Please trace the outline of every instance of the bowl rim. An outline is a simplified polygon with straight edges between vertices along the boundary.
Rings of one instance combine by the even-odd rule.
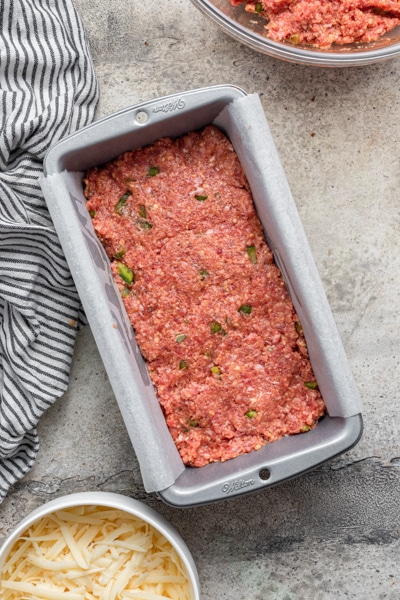
[[[15,542],[23,533],[28,528],[34,523],[45,516],[55,511],[80,506],[86,506],[93,505],[122,510],[135,516],[150,524],[166,538],[176,550],[186,569],[192,589],[192,600],[200,600],[200,584],[197,569],[191,553],[185,541],[172,524],[162,515],[149,506],[136,499],[113,492],[91,491],[84,491],[61,496],[44,503],[22,518],[16,526],[6,538],[0,549],[0,573],[7,558]]]

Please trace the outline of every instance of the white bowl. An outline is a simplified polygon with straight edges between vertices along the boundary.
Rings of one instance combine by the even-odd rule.
[[[36,509],[24,518],[13,531],[0,549],[0,573],[10,552],[18,538],[36,521],[54,512],[78,506],[99,506],[121,510],[141,519],[151,525],[166,538],[175,549],[187,571],[188,579],[192,588],[188,600],[200,600],[200,586],[196,567],[188,547],[180,535],[166,519],[148,506],[137,500],[118,494],[103,492],[83,492],[63,496],[47,503]]]
[[[336,45],[327,50],[274,41],[268,38],[264,27],[266,22],[263,17],[246,12],[244,4],[233,7],[228,0],[191,0],[193,4],[218,25],[229,35],[238,41],[262,53],[294,63],[315,66],[341,67],[350,66],[360,66],[380,62],[396,56],[400,54],[400,27],[397,27],[384,35],[375,42],[360,44],[353,43],[342,46]]]

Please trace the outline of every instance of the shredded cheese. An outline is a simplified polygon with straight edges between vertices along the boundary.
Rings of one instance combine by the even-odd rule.
[[[0,576],[1,600],[23,600],[27,598],[46,600],[128,600],[132,598],[142,600],[191,600],[191,594],[187,572],[177,552],[161,533],[144,521],[124,511],[95,506],[84,506],[56,512],[35,522],[15,543],[2,569]]]

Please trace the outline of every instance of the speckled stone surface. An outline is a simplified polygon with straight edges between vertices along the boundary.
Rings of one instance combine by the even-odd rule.
[[[400,151],[400,59],[361,68],[331,69],[299,66],[261,55],[228,37],[186,0],[149,0],[145,3],[120,0],[76,0],[76,5],[85,24],[102,93],[97,118],[149,98],[225,82],[259,94],[364,402],[364,435],[356,448],[299,478],[267,490],[214,505],[188,509],[174,509],[144,491],[137,463],[89,327],[85,328],[78,337],[69,390],[43,417],[39,427],[41,447],[37,463],[27,477],[13,488],[0,508],[0,542],[23,516],[47,500],[71,492],[94,489],[119,492],[142,500],[166,516],[184,536],[198,565],[204,600],[226,599],[267,600],[400,599],[400,451],[398,442],[400,382],[400,219],[399,215]]]

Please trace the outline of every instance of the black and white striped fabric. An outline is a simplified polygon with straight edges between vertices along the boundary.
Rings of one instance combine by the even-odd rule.
[[[0,0],[0,501],[4,499],[10,487],[28,472],[35,460],[39,445],[36,427],[40,416],[66,391],[76,335],[84,320],[79,299],[59,242],[53,228],[39,185],[45,151],[57,140],[90,122],[93,118],[98,96],[98,88],[83,26],[71,0]]]

